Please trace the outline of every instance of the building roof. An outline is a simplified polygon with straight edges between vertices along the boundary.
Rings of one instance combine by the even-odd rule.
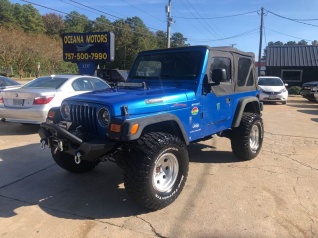
[[[300,46],[271,46],[267,47],[266,58],[266,66],[290,66],[294,67],[309,66],[318,66],[318,45],[308,45]]]

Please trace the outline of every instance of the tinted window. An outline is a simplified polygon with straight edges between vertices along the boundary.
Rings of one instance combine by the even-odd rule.
[[[216,57],[212,59],[211,67],[210,71],[211,70],[210,74],[212,74],[213,69],[217,69],[217,68],[221,69],[225,69],[226,71],[227,76],[227,80],[228,82],[231,78],[231,60],[229,58],[221,57]]]
[[[251,68],[252,63],[251,59],[245,58],[239,58],[238,67],[238,78],[237,85],[240,86],[245,86],[246,82],[247,81],[248,81],[247,85],[249,86],[253,85],[253,77],[252,66]]]
[[[29,88],[33,87],[40,88],[52,88],[57,89],[61,87],[68,79],[69,78],[63,78],[47,76],[48,77],[41,77],[33,80],[23,86],[23,88]]]
[[[0,78],[0,86],[9,86],[20,85],[19,83],[15,81],[10,79],[11,78],[1,77]]]
[[[258,83],[258,85],[265,86],[282,86],[284,85],[281,79],[277,78],[259,78]]]
[[[111,87],[105,82],[104,81],[97,78],[91,78],[91,80],[90,78],[91,82],[94,86],[95,90],[101,90],[106,89]]]
[[[167,52],[149,55],[143,55],[138,57],[135,62],[130,73],[129,78],[150,78],[173,79],[194,79],[198,74],[201,67],[203,53],[199,51],[188,51],[184,52]]]
[[[72,84],[73,87],[75,91],[93,91],[94,89],[94,87],[90,80],[86,78],[78,78],[80,79],[76,79]]]

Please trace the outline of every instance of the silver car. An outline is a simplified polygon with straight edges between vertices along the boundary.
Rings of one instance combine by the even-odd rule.
[[[0,92],[5,89],[11,89],[18,88],[22,86],[21,84],[9,78],[2,76],[0,76]]]
[[[50,108],[60,106],[63,99],[72,96],[90,91],[103,90],[110,88],[110,86],[103,80],[97,77],[81,75],[53,75],[49,76],[45,76],[37,78],[17,89],[3,90],[0,94],[0,118],[4,121],[10,121],[22,123],[40,124],[46,120],[47,114]]]

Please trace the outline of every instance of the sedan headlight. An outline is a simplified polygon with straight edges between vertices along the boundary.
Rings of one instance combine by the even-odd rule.
[[[65,120],[69,120],[70,118],[70,107],[68,103],[67,102],[63,102],[61,106],[61,114],[63,119]]]
[[[285,87],[281,92],[283,93],[287,91],[287,89]]]
[[[98,120],[101,126],[106,127],[108,127],[110,122],[110,114],[108,109],[106,108],[101,108],[98,112]]]

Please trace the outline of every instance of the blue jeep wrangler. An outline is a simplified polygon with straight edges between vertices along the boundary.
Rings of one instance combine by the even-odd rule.
[[[125,188],[135,201],[151,210],[156,210],[168,206],[178,197],[186,182],[189,163],[187,146],[191,143],[209,139],[214,135],[230,138],[233,152],[240,160],[249,160],[257,156],[262,146],[264,131],[261,115],[262,105],[258,99],[254,61],[254,54],[243,52],[231,47],[190,46],[186,47],[155,50],[141,52],[137,55],[126,82],[119,82],[113,88],[102,91],[97,91],[68,98],[63,101],[60,108],[54,108],[49,111],[47,121],[41,124],[40,134],[42,147],[48,146],[56,163],[65,170],[75,173],[80,173],[90,171],[103,161],[109,160],[115,162],[123,169]]]

